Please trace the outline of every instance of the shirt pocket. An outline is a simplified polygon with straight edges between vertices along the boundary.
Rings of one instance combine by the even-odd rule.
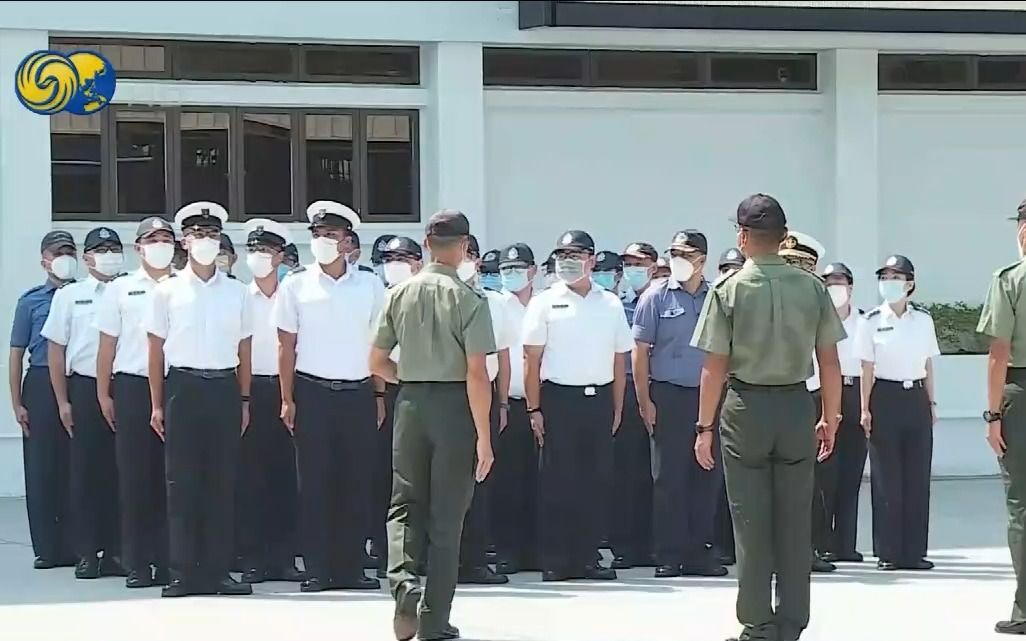
[[[660,311],[659,316],[659,324],[656,341],[668,347],[670,356],[675,359],[683,358],[691,337],[689,329],[693,329],[691,315],[685,307],[673,307]]]

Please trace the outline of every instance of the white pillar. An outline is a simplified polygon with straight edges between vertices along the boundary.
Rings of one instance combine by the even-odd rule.
[[[6,340],[9,335],[16,300],[27,289],[44,281],[39,264],[39,240],[51,227],[50,154],[49,117],[29,112],[18,100],[14,91],[16,67],[27,54],[48,47],[48,34],[44,31],[0,30],[0,86],[5,87],[0,93],[0,330]],[[6,384],[8,377],[8,350],[6,344],[0,351],[0,376],[5,383],[0,398],[0,495],[23,495],[20,430],[14,419]]]
[[[845,262],[853,271],[856,279],[855,301],[864,308],[877,304],[874,272],[879,263],[878,126],[878,56],[875,50],[841,49],[822,56],[826,88],[832,92],[834,136],[834,220],[833,241],[828,248],[828,260]]]
[[[484,116],[482,66],[482,47],[481,43],[444,42],[436,45],[427,65],[432,99],[427,118],[432,128],[425,138],[431,151],[424,156],[434,165],[425,172],[431,184],[434,198],[427,194],[422,202],[434,204],[423,213],[425,218],[438,209],[453,208],[463,211],[470,221],[473,233],[477,236],[483,251],[488,247],[486,240],[484,146]]]

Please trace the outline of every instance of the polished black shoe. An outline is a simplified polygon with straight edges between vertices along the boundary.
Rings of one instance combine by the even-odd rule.
[[[583,575],[581,578],[588,580],[599,580],[608,581],[617,579],[617,574],[615,570],[597,565],[595,566],[586,566],[583,571]]]
[[[313,593],[336,589],[329,580],[323,580],[318,577],[310,577],[300,583],[300,591],[304,593]]]
[[[715,563],[699,564],[695,565],[685,564],[681,567],[681,575],[688,577],[722,577],[728,574],[727,568],[722,565]]]
[[[836,571],[837,568],[834,564],[824,560],[818,556],[814,556],[812,561],[811,572],[816,573],[830,573]]]
[[[860,553],[856,551],[852,551],[841,554],[836,554],[830,553],[830,559],[825,554],[822,558],[835,563],[860,563],[864,562],[864,556]]]
[[[892,562],[880,559],[877,563],[877,569],[881,571],[894,571],[898,569],[896,564]]]
[[[542,582],[560,582],[567,581],[573,578],[572,574],[563,570],[543,570],[542,575]]]
[[[621,570],[630,569],[634,567],[632,562],[626,557],[622,555],[619,555],[614,558],[611,564],[611,568],[615,570]]]
[[[331,584],[334,589],[349,590],[378,590],[380,587],[380,583],[377,579],[368,577],[362,574],[353,577],[343,579],[333,578]]]
[[[444,641],[458,639],[460,638],[460,631],[454,626],[448,623],[440,633],[426,633],[422,632],[418,634],[418,639],[421,641]]]
[[[251,568],[242,573],[241,580],[243,583],[250,584],[256,584],[264,582],[266,580],[265,571],[258,568]]]
[[[229,576],[217,582],[214,587],[217,595],[235,596],[246,595],[251,595],[253,592],[252,586],[246,583],[241,583],[237,581]]]
[[[999,621],[995,626],[995,632],[1000,634],[1019,635],[1026,635],[1026,621],[1011,621],[1005,620],[1003,621]]]
[[[418,618],[418,606],[422,593],[421,589],[407,582],[398,587],[393,620],[393,631],[397,641],[408,641],[416,635],[419,623]]]
[[[654,572],[655,578],[675,578],[681,576],[681,567],[678,565],[661,565],[656,568]]]
[[[518,573],[519,569],[516,564],[510,561],[501,561],[496,564],[496,573],[504,575],[512,575]]]
[[[156,567],[153,573],[153,577],[155,585],[168,585],[171,581],[169,570],[166,568]]]
[[[364,552],[363,556],[362,565],[362,569],[377,569],[379,562],[379,557]]]
[[[189,596],[193,593],[184,580],[179,578],[175,578],[165,587],[161,591],[161,597],[166,598],[172,598]]]
[[[459,572],[458,583],[463,584],[492,585],[508,584],[509,578],[503,574],[496,573],[487,566],[472,568]]]
[[[129,573],[123,566],[119,557],[113,556],[109,558],[105,556],[100,561],[99,568],[100,576],[107,577],[112,576],[127,577]]]
[[[100,560],[96,557],[87,557],[79,560],[75,568],[74,574],[76,579],[96,579],[100,577]]]
[[[935,566],[933,562],[925,559],[919,559],[919,560],[898,564],[898,569],[918,571],[927,571],[932,570]]]
[[[33,564],[33,568],[38,570],[47,569],[51,569],[57,567],[54,561],[52,561],[43,557],[37,556],[34,560]]]
[[[125,582],[125,587],[131,589],[153,587],[155,584],[152,574],[148,570],[144,572],[139,572],[133,571],[129,572]]]

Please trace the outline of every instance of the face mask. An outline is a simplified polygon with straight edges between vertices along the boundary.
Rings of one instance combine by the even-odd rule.
[[[397,285],[409,279],[412,275],[412,267],[407,263],[400,261],[395,261],[384,264],[383,268],[385,281],[389,286]]]
[[[226,273],[230,272],[231,264],[231,260],[230,256],[224,255],[218,255],[215,261],[217,266],[219,270]]]
[[[648,271],[646,267],[640,266],[625,266],[623,278],[627,286],[636,292],[641,290],[648,282]]]
[[[290,267],[282,263],[277,269],[277,279],[279,283],[290,273],[291,269]]]
[[[615,272],[596,272],[592,274],[592,279],[598,286],[611,291],[615,285]]]
[[[188,251],[191,258],[200,265],[207,266],[213,264],[218,257],[218,253],[220,250],[220,244],[219,240],[210,238],[190,238]]]
[[[556,259],[555,272],[557,278],[567,284],[573,284],[584,278],[584,261],[577,259]]]
[[[331,238],[325,237],[318,237],[312,239],[310,246],[311,252],[318,263],[323,265],[330,264],[336,261],[340,255],[337,241]]]
[[[50,264],[50,270],[54,277],[60,280],[65,281],[73,279],[77,271],[77,261],[73,256],[63,255],[53,259]]]
[[[898,302],[906,296],[905,281],[897,280],[883,280],[878,283],[879,293],[885,302],[893,304]]]
[[[123,263],[123,253],[109,252],[108,253],[96,254],[93,257],[96,271],[106,276],[113,276],[120,273]]]
[[[503,271],[500,274],[501,283],[503,288],[511,292],[519,292],[526,288],[529,284],[528,269],[512,269]]]
[[[166,269],[172,262],[174,255],[174,247],[172,243],[164,242],[150,244],[141,246],[143,259],[149,266],[155,269],[160,270]]]
[[[477,273],[477,268],[475,263],[469,260],[465,260],[457,267],[457,274],[461,280],[468,283]]]
[[[694,275],[695,271],[693,264],[685,258],[679,257],[672,257],[670,260],[671,277],[678,282],[687,282]]]
[[[255,252],[247,254],[247,266],[255,278],[264,278],[271,274],[274,270],[273,263],[273,258],[270,254],[262,252]]]
[[[481,274],[479,281],[482,288],[494,291],[498,291],[502,288],[500,274]]]
[[[835,308],[839,308],[844,306],[848,302],[849,298],[848,287],[845,285],[841,285],[831,285],[827,287],[827,291]]]

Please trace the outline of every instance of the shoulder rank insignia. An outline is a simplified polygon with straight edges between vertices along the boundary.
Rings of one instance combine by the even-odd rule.
[[[866,316],[867,319],[876,317],[876,316],[880,315],[881,312],[879,308],[876,308],[869,312]]]
[[[738,268],[733,268],[728,271],[722,274],[713,282],[712,287],[715,289],[720,287],[732,277],[741,270]]]
[[[993,274],[996,276],[1003,275],[1008,272],[1021,265],[1023,261],[1017,261],[1013,263],[999,269]]]
[[[918,303],[914,303],[910,302],[909,307],[914,310],[918,311],[927,315],[931,315],[931,314],[928,308]]]

